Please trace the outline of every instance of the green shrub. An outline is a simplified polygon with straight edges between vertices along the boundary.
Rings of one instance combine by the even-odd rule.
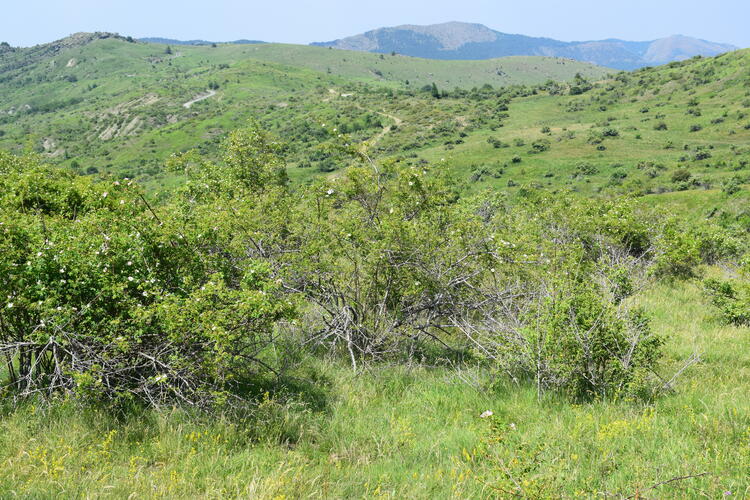
[[[746,282],[742,282],[738,280],[730,281],[726,281],[715,279],[707,279],[704,283],[705,288],[711,299],[714,306],[718,308],[720,314],[723,320],[729,323],[737,325],[750,325],[750,285]]]
[[[228,143],[227,162],[213,169],[185,161],[185,171],[191,181],[174,204],[155,211],[132,181],[96,182],[27,160],[1,156],[0,171],[4,174],[0,191],[0,293],[5,299],[0,312],[0,350],[7,354],[11,387],[21,394],[48,394],[66,390],[94,400],[131,401],[157,406],[176,403],[203,406],[233,401],[236,387],[255,369],[266,367],[261,353],[271,340],[277,323],[294,317],[295,304],[282,287],[277,269],[267,260],[270,242],[264,239],[262,248],[254,247],[248,219],[270,227],[283,206],[283,195],[270,180],[278,176],[271,150],[252,140],[253,130],[234,135]]]

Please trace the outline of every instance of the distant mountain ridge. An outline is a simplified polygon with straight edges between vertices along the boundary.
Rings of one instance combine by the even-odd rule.
[[[566,42],[552,39],[498,32],[480,24],[449,22],[427,26],[409,25],[376,29],[362,34],[328,42],[317,42],[310,45],[342,49],[382,53],[396,52],[400,54],[433,59],[468,60],[491,59],[515,55],[561,57],[618,69],[629,70],[687,59],[698,55],[711,56],[738,49],[732,45],[712,42],[680,35],[676,35],[651,41],[635,42],[616,39]]]
[[[218,44],[236,44],[240,45],[259,44],[267,43],[266,42],[258,40],[248,40],[244,39],[225,42],[217,42],[202,40],[180,40],[157,37],[138,38],[138,41],[149,43],[176,45],[203,46]]]

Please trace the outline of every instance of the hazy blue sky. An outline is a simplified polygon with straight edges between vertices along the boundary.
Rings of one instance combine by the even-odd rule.
[[[570,40],[601,39],[611,37],[633,40],[647,40],[675,34],[682,34],[745,47],[750,47],[750,0],[626,0],[614,1],[592,0],[378,0],[374,1],[340,0],[207,0],[2,0],[3,21],[0,30],[0,41],[26,46],[53,40],[78,31],[113,31],[138,37],[155,36],[184,39],[231,40],[243,38],[295,43],[330,40],[384,26],[403,24],[428,24],[454,20],[482,23],[499,31]]]

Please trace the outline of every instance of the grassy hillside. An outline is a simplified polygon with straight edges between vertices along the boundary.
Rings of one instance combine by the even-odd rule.
[[[441,89],[452,89],[456,87],[467,89],[488,84],[495,86],[524,85],[538,84],[548,80],[570,81],[578,72],[588,78],[597,79],[612,71],[595,65],[561,58],[534,56],[517,56],[479,61],[443,61],[410,57],[397,54],[383,55],[318,47],[280,44],[264,44],[253,47],[249,57],[337,75],[358,81],[386,83],[403,88],[404,86],[418,88],[435,82]]]
[[[16,152],[40,152],[53,162],[62,162],[86,172],[114,170],[123,176],[151,176],[162,184],[161,162],[172,152],[196,148],[211,152],[226,133],[256,118],[268,124],[297,122],[299,126],[285,137],[299,139],[299,127],[310,129],[334,118],[350,121],[358,140],[375,137],[382,132],[381,116],[373,111],[332,100],[334,87],[344,93],[376,92],[384,86],[406,88],[437,82],[441,89],[485,84],[540,83],[548,79],[570,79],[578,72],[596,78],[604,75],[604,69],[563,60],[536,58],[516,58],[506,61],[438,63],[395,56],[381,59],[378,55],[346,52],[292,45],[228,45],[197,47],[180,46],[168,49],[166,45],[131,43],[121,38],[89,39],[83,34],[53,45],[6,52],[0,56],[0,147]],[[378,104],[388,99],[389,93],[379,95]],[[357,91],[357,82],[370,86]]]
[[[531,89],[474,92],[453,90],[440,74],[481,80],[491,61],[464,62],[413,60],[409,58],[277,44],[206,47],[176,47],[166,55],[166,46],[128,43],[118,39],[106,39],[66,49],[54,57],[31,61],[30,66],[11,69],[29,56],[23,51],[4,55],[0,146],[15,152],[34,151],[83,171],[117,171],[121,176],[150,178],[153,186],[171,182],[163,175],[162,162],[172,153],[193,148],[213,153],[226,133],[255,118],[289,142],[292,179],[308,179],[341,167],[316,149],[331,138],[321,126],[350,133],[356,141],[370,140],[372,150],[383,156],[415,157],[445,165],[474,188],[536,185],[577,190],[584,193],[625,192],[650,193],[698,188],[715,190],[736,177],[742,183],[750,121],[746,69],[748,50],[620,75],[578,95],[571,95],[566,86],[552,83]],[[428,69],[445,98],[437,99],[419,89],[387,88],[388,83],[402,82]],[[372,84],[379,79],[367,69],[370,63],[380,65],[386,88]],[[563,72],[544,76],[570,78],[565,61],[547,60]],[[524,59],[509,59],[502,64],[522,63]]]
[[[446,137],[442,144],[418,149],[419,156],[430,162],[444,165],[475,189],[489,188],[515,191],[532,187],[573,190],[587,195],[632,193],[642,195],[684,190],[699,191],[701,198],[716,199],[715,192],[727,184],[747,182],[750,165],[750,74],[747,70],[750,52],[746,50],[708,59],[697,59],[658,68],[623,74],[614,79],[597,84],[581,95],[559,95],[556,86],[535,95],[513,97],[502,123],[488,126],[470,114],[464,117],[453,115],[458,127],[463,121],[465,134]],[[407,121],[379,144],[383,153],[408,155],[413,149],[410,140],[428,129],[423,122]],[[410,102],[397,100],[384,106],[389,114],[409,116]],[[458,105],[461,99],[446,99],[439,104],[447,110],[451,104]]]

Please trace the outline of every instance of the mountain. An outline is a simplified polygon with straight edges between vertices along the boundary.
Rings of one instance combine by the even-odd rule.
[[[138,38],[140,42],[160,44],[197,46],[203,46],[219,44],[234,44],[241,45],[258,44],[267,43],[259,40],[250,40],[244,39],[227,42],[215,42],[203,40],[180,40],[157,37]]]
[[[565,42],[548,38],[542,38],[498,32],[480,24],[451,22],[427,26],[407,25],[377,29],[358,35],[328,42],[318,42],[311,45],[380,53],[397,53],[417,57],[454,60],[459,59],[474,60],[523,55],[530,55],[568,58],[608,67],[626,70],[688,59],[694,56],[711,56],[738,49],[732,45],[716,43],[678,35],[647,42],[633,42],[615,39],[597,41]]]

